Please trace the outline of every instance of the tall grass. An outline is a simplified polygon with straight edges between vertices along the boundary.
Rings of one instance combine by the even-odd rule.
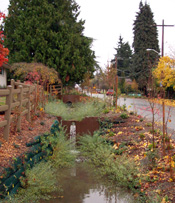
[[[53,155],[49,157],[49,160],[53,168],[59,169],[64,168],[70,167],[75,163],[76,155],[76,154],[71,153],[70,149],[72,149],[72,143],[70,139],[67,139],[66,135],[65,137],[65,132],[63,128],[61,127],[60,126],[61,131],[56,133],[58,134],[57,139],[56,137],[57,142],[54,148]],[[49,143],[51,141],[47,139]]]
[[[45,111],[50,114],[57,116],[61,116],[63,120],[74,120],[81,121],[83,118],[88,117],[100,116],[105,108],[105,103],[101,101],[101,102],[94,100],[96,101],[91,101],[84,103],[76,103],[71,106],[69,106],[66,104],[62,102],[49,102],[45,107]]]

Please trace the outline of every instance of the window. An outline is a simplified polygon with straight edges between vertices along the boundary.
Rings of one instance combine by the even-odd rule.
[[[0,75],[4,75],[4,68],[0,68]]]

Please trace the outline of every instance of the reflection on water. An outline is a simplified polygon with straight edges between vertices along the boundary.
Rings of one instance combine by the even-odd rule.
[[[120,189],[113,186],[112,185],[109,181],[106,182],[97,178],[90,167],[85,163],[78,163],[71,169],[63,170],[58,172],[58,176],[57,177],[59,185],[60,186],[61,185],[63,189],[63,193],[58,195],[59,194],[53,194],[54,198],[49,200],[50,201],[39,201],[42,203],[130,203],[134,202],[131,195],[127,192],[126,191],[124,192]]]

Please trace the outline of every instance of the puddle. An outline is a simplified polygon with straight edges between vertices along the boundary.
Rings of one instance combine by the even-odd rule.
[[[57,176],[58,183],[62,184],[63,191],[61,195],[60,193],[58,198],[58,194],[54,193],[53,196],[54,198],[47,201],[40,201],[40,203],[134,203],[133,197],[132,196],[129,192],[123,191],[119,188],[112,186],[112,185],[109,181],[105,181],[100,179],[96,177],[91,168],[85,163],[79,162],[81,163],[76,163],[76,164],[73,168],[64,170],[58,172],[58,178]]]

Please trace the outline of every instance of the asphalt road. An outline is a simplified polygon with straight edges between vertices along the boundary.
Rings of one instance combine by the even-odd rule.
[[[126,105],[126,106],[129,111],[133,111],[145,118],[147,118],[150,122],[152,119],[152,105],[154,105],[154,108],[155,122],[161,123],[162,125],[163,119],[162,105],[158,104],[153,104],[148,101],[149,100],[138,98],[119,98],[118,101],[118,105],[121,106]],[[169,132],[171,132],[173,137],[175,137],[175,108],[173,107],[165,106],[165,122],[167,122],[167,126],[169,130]],[[93,97],[97,97],[103,99],[109,99],[110,96],[108,96],[101,94],[92,94]]]

